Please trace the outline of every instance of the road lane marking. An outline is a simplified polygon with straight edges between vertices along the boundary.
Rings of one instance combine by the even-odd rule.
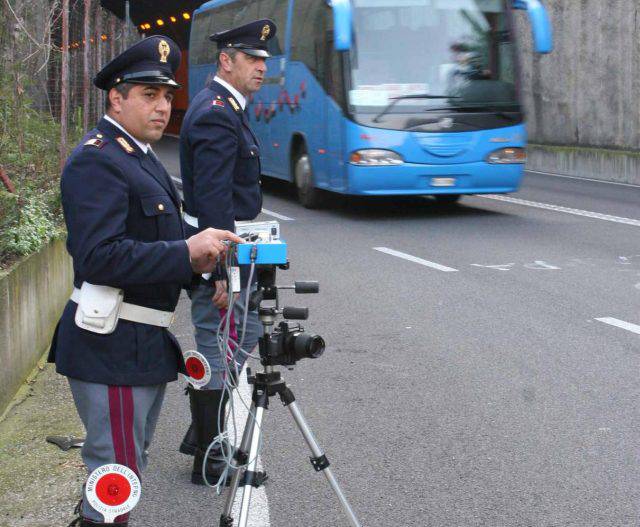
[[[602,318],[596,318],[597,321],[613,326],[635,333],[640,335],[640,325],[638,325],[623,321],[615,318],[609,317],[604,317]]]
[[[525,172],[528,172],[536,174],[546,175],[579,180],[584,180],[592,182],[622,186],[625,186],[635,188],[640,188],[640,185],[611,181],[602,180],[598,179],[578,176],[574,176],[563,174],[554,173],[534,170],[529,169],[525,169]]]
[[[261,212],[264,214],[271,216],[284,221],[294,221],[294,219],[284,215],[263,208]]]
[[[487,194],[485,195],[476,195],[475,197],[507,202],[531,207],[543,209],[596,219],[640,227],[640,220],[592,212],[583,210],[560,206],[526,200],[500,195]]]
[[[383,247],[374,247],[373,249],[380,252],[401,258],[424,266],[445,272],[458,272],[458,269],[456,269],[432,262],[398,251],[389,248]]]
[[[238,435],[234,438],[233,428],[230,432],[230,441],[238,441],[234,446],[238,447],[243,433],[248,413],[247,407],[251,404],[252,387],[247,383],[246,376],[246,367],[239,377],[238,389],[234,391],[233,395],[234,415],[234,425]],[[271,527],[268,500],[264,484],[260,487],[252,489],[248,518],[248,527]],[[231,514],[236,520],[239,515],[241,502],[243,493],[241,486],[237,493],[232,510]],[[260,454],[257,461],[257,469],[260,471],[264,470]],[[263,443],[265,439],[263,435]],[[265,413],[265,418],[268,417]]]

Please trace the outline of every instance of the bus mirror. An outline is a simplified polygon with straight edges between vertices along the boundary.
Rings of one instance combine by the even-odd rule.
[[[352,9],[350,0],[331,0],[331,6],[333,11],[334,31],[334,46],[337,51],[346,51],[351,49],[352,39]]]
[[[513,7],[516,9],[526,10],[528,12],[532,28],[534,43],[534,48],[537,53],[550,53],[553,49],[553,43],[552,28],[548,13],[546,9],[540,0],[513,0]]]

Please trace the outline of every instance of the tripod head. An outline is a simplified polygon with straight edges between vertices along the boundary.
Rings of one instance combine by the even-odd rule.
[[[281,316],[286,320],[307,320],[310,311],[305,307],[280,307],[279,290],[292,290],[297,294],[314,294],[319,292],[319,284],[315,281],[296,281],[294,285],[284,286],[276,285],[276,269],[289,269],[289,261],[285,264],[279,264],[257,265],[257,290],[250,294],[249,309],[258,309],[259,318],[264,328],[263,336],[259,340],[259,349],[262,365],[267,366],[280,365],[290,367],[294,366],[298,361],[304,358],[317,358],[324,352],[325,344],[322,336],[307,334],[301,324],[292,325],[283,320],[275,327],[277,317]],[[264,306],[263,301],[273,301],[274,305]]]

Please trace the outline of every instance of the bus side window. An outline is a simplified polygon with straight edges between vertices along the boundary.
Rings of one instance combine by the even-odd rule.
[[[319,49],[322,49],[322,41],[324,35],[322,29],[322,9],[324,2],[320,0],[294,0],[293,25],[291,47],[291,60],[303,62],[314,76],[322,83],[321,72],[321,65],[322,53],[318,53]]]
[[[331,7],[325,4],[323,11],[322,37],[322,48],[323,54],[321,59],[322,63],[321,70],[323,74],[323,86],[328,95],[342,108],[345,109],[345,102],[343,76],[343,63],[341,53],[335,50],[335,43],[333,19],[333,15]]]
[[[344,109],[344,92],[342,68],[342,56],[334,49],[333,16],[331,7],[321,0],[294,0],[294,6],[291,49],[291,61],[298,61],[303,62],[328,94]]]
[[[237,13],[234,22],[234,26],[245,24],[259,19],[268,18],[275,22],[277,29],[276,36],[270,39],[267,44],[269,52],[274,56],[284,54],[283,47],[279,42],[284,42],[284,36],[286,33],[287,8],[288,4],[287,0],[254,0],[248,3],[241,11]]]

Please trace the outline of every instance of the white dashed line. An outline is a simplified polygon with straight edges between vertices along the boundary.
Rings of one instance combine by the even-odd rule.
[[[285,221],[294,221],[294,219],[284,215],[262,208],[262,213],[276,218]]]
[[[445,272],[458,272],[458,270],[456,269],[432,262],[398,251],[389,248],[383,247],[374,247],[373,249],[380,252],[394,256],[434,269]]]
[[[251,394],[252,388],[246,381],[246,368],[241,374],[238,389],[234,391],[233,397],[236,437],[234,438],[234,431],[230,429],[230,440],[237,440],[236,446],[239,446],[248,412],[247,408],[251,403]],[[252,489],[248,520],[248,527],[271,527],[268,502],[265,486],[264,485]],[[239,515],[241,501],[243,492],[241,487],[237,493],[232,511],[232,515],[236,520]],[[261,458],[262,457],[258,456],[258,470],[264,470]],[[230,491],[226,487],[224,497],[226,500],[226,493]],[[265,419],[269,417],[266,413]]]
[[[640,220],[609,215],[555,205],[531,201],[500,195],[486,194],[488,195],[476,195],[475,197],[507,202],[536,208],[549,210],[596,219],[640,227]]]
[[[605,317],[601,318],[597,318],[594,320],[613,326],[629,331],[636,334],[640,334],[640,325],[638,325],[623,321],[615,318],[609,317]]]

